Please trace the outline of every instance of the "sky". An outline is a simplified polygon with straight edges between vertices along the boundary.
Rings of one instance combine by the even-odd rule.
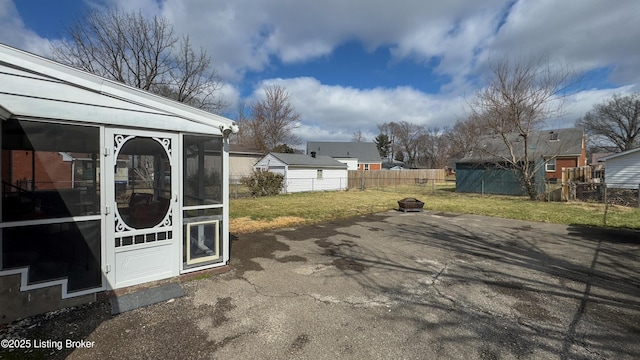
[[[161,15],[171,22],[177,35],[189,35],[193,46],[207,51],[223,83],[221,94],[230,107],[222,114],[232,119],[237,118],[237,104],[244,100],[248,104],[263,97],[265,85],[281,85],[290,93],[292,104],[300,115],[300,125],[292,131],[303,139],[302,149],[307,141],[349,141],[358,130],[370,142],[379,132],[376,125],[393,121],[404,121],[441,129],[467,117],[472,96],[487,83],[489,60],[546,57],[551,64],[566,64],[582,78],[566,100],[564,116],[549,120],[548,128],[570,127],[596,104],[601,103],[614,95],[640,91],[640,0],[469,0],[465,1],[409,0],[135,0],[0,0],[0,42],[27,51],[46,56],[52,43],[65,37],[65,29],[86,12],[107,7],[116,7],[128,11],[139,11],[145,16]]]

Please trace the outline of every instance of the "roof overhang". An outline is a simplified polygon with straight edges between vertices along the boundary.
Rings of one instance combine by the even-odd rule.
[[[640,148],[636,148],[636,149],[629,150],[622,152],[614,154],[598,159],[598,162],[604,162],[610,159],[613,159],[619,157],[624,156],[640,151]]]
[[[220,126],[230,126],[233,121],[154,94],[63,65],[55,62],[8,46],[0,44],[0,81],[3,85],[0,91],[0,118],[5,120],[10,118],[25,119],[49,119],[162,130],[222,135]]]
[[[341,166],[321,165],[310,164],[306,165],[302,164],[298,164],[294,165],[288,165],[289,168],[297,168],[310,169],[310,168],[317,169],[342,169],[346,170],[348,169],[347,165]]]

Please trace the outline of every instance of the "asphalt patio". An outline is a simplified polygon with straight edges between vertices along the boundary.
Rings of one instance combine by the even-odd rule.
[[[94,342],[91,349],[32,349],[24,351],[0,349],[2,358],[47,357],[77,359],[125,358],[260,359],[514,359],[631,359],[640,358],[640,232],[634,231],[601,229],[435,212],[405,213],[393,211],[322,224],[233,237],[231,272],[181,283],[185,296],[112,316],[108,300],[23,321],[0,330],[2,338]]]

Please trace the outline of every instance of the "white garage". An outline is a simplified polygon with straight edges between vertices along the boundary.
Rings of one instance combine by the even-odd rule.
[[[270,153],[257,162],[254,168],[283,174],[284,178],[284,184],[282,192],[287,193],[313,191],[325,191],[346,190],[348,182],[348,176],[347,165],[336,160],[328,156],[312,156],[301,154]]]
[[[598,160],[605,163],[605,181],[610,188],[637,189],[640,185],[640,148],[629,150],[624,152],[618,153],[601,158]]]

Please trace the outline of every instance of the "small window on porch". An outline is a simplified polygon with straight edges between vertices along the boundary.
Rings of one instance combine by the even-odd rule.
[[[200,267],[219,263],[223,261],[223,245],[222,241],[223,235],[223,208],[211,208],[209,209],[187,210],[183,212],[183,269],[195,269]]]
[[[322,179],[323,177],[323,171],[322,169],[318,169],[317,172],[317,179]]]

